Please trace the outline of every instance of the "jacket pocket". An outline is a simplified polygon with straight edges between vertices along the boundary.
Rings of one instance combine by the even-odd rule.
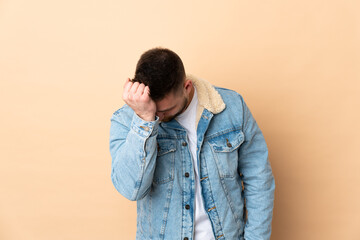
[[[237,151],[240,146],[244,141],[244,134],[240,129],[236,129],[216,136],[209,139],[208,142],[210,144],[214,158],[219,170],[220,177],[227,178],[236,176],[237,172],[238,164],[238,151]]]
[[[159,184],[163,184],[172,181],[174,178],[174,167],[175,161],[176,143],[174,140],[166,139],[157,139],[157,156],[155,170],[153,180],[154,183]]]

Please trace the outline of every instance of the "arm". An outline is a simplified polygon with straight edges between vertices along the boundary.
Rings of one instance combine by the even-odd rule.
[[[155,168],[156,157],[157,155],[156,138],[158,129],[159,120],[157,116],[155,121],[146,121],[141,118],[131,110],[127,112],[123,111],[114,113],[111,118],[110,137],[110,151],[112,159],[111,170],[111,177],[113,184],[119,193],[131,201],[142,199],[146,195],[150,189]]]
[[[124,85],[123,99],[127,105],[114,113],[111,119],[110,138],[110,151],[112,159],[111,174],[112,181],[115,187],[122,195],[130,200],[138,200],[143,198],[150,190],[154,172],[157,153],[157,144],[156,140],[159,122],[159,118],[155,116],[156,108],[156,104],[150,97],[150,92],[149,87],[141,83],[132,81],[128,78]]]
[[[242,174],[242,178],[244,185],[244,194],[246,202],[247,215],[247,219],[244,232],[244,236],[246,240],[266,240],[270,239],[272,218],[274,202],[275,181],[274,178],[268,157],[268,151],[266,142],[262,133],[245,102],[241,96],[243,111],[243,128],[245,140],[239,149],[239,170]]]

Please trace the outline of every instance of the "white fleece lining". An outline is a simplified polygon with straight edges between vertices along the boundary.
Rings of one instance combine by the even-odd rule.
[[[191,74],[187,74],[187,79],[191,80],[195,87],[196,87],[198,98],[198,103],[196,121],[196,126],[197,126],[204,108],[205,108],[209,111],[215,114],[219,113],[224,110],[226,106],[221,97],[212,84],[205,80],[197,77]]]

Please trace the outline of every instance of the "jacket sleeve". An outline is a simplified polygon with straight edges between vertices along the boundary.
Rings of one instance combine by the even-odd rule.
[[[120,110],[114,113],[111,118],[110,137],[110,152],[112,160],[111,167],[111,179],[114,186],[119,193],[128,199],[134,201],[139,200],[146,196],[150,189],[154,173],[157,153],[157,147],[156,139],[158,131],[159,119],[156,115],[155,121],[145,121],[132,111],[131,114],[125,112]]]
[[[270,239],[274,201],[275,181],[268,157],[268,149],[263,135],[244,100],[241,96],[243,111],[243,130],[245,139],[239,150],[239,170],[244,186],[244,195],[246,204],[247,216],[244,233],[245,240],[266,240]]]

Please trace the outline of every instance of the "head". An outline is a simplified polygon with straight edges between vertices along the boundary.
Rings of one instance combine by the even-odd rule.
[[[171,120],[185,110],[189,103],[190,98],[190,94],[192,90],[192,84],[190,80],[186,80],[186,76],[183,64],[179,56],[171,50],[164,48],[153,48],[142,54],[137,64],[135,74],[133,81],[137,81],[150,87],[150,96],[155,102],[157,107],[157,111],[156,115],[159,116],[160,120],[165,122]]]

